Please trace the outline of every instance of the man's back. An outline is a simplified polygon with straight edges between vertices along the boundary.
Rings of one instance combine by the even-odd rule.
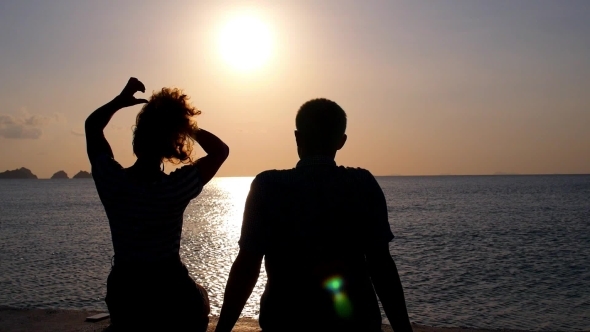
[[[346,112],[336,103],[323,97],[305,102],[297,112],[295,139],[300,160],[295,169],[263,172],[254,179],[246,202],[238,255],[232,266],[224,295],[224,300],[216,332],[230,332],[257,282],[263,258],[265,259],[268,281],[262,298],[259,321],[264,332],[283,331],[381,331],[381,317],[376,295],[380,298],[383,309],[396,332],[411,332],[412,328],[409,320],[399,274],[389,251],[389,242],[394,238],[389,226],[387,207],[382,190],[370,172],[360,169],[337,167],[333,159],[347,141],[346,129],[347,121]]]
[[[343,329],[370,331],[380,329],[381,318],[374,290],[366,268],[365,253],[375,242],[386,243],[393,238],[387,219],[387,209],[382,192],[372,175],[367,170],[337,167],[332,158],[315,158],[301,159],[294,170],[268,171],[256,176],[246,206],[240,248],[264,253],[268,280],[265,292],[261,300],[260,324],[264,331],[285,330],[285,322],[301,316],[316,322],[318,328]]]

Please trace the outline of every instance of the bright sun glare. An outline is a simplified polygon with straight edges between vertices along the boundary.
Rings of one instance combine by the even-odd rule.
[[[237,16],[229,20],[222,29],[219,38],[219,49],[223,58],[228,64],[237,69],[243,71],[248,71],[259,68],[267,62],[271,55],[272,47],[272,40],[270,30],[266,24],[254,16],[242,15],[244,16]]]

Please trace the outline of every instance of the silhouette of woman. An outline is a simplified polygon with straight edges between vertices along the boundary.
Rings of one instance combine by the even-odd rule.
[[[214,176],[229,154],[229,148],[215,135],[197,127],[193,117],[201,113],[188,102],[189,97],[177,89],[166,88],[154,93],[149,100],[134,98],[137,91],[145,92],[145,86],[135,78],[130,78],[126,86],[118,96],[92,113],[87,119],[85,125],[88,154],[96,187],[109,221],[115,255],[113,265],[107,281],[107,292],[106,301],[111,317],[111,327],[116,330],[179,330],[206,331],[210,309],[206,290],[194,282],[180,258],[179,253],[184,211],[189,202],[199,194],[206,183]],[[113,157],[112,150],[103,133],[104,128],[119,109],[139,104],[145,104],[137,116],[133,136],[133,151],[138,159],[130,168],[123,168]],[[208,155],[195,161],[191,158],[193,140],[197,142]],[[187,164],[166,175],[162,167],[164,161]]]

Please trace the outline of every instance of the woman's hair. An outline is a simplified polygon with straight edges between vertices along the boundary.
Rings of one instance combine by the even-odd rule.
[[[191,155],[193,143],[192,134],[198,127],[193,117],[202,113],[188,102],[189,98],[178,88],[162,88],[162,90],[153,93],[148,103],[141,109],[136,118],[136,122],[133,132],[133,152],[138,157],[158,158],[162,161],[167,160],[174,163],[183,163],[192,162]]]

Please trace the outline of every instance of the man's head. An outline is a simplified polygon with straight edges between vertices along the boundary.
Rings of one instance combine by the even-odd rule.
[[[347,138],[345,134],[347,119],[346,114],[342,108],[336,103],[328,99],[320,98],[308,101],[301,106],[296,117],[296,129],[295,133],[298,149],[299,156],[320,155],[335,156],[337,150],[341,149],[345,143]]]

